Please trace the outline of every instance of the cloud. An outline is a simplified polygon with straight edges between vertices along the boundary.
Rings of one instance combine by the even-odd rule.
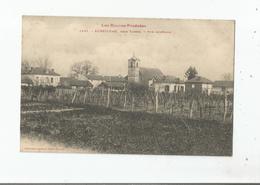
[[[206,21],[184,20],[150,20],[139,19],[135,22],[146,24],[148,29],[159,30],[171,30],[173,34],[132,34],[111,33],[79,32],[80,29],[96,30],[94,28],[100,28],[100,24],[111,22],[121,23],[129,20],[119,19],[101,19],[57,17],[23,17],[23,29],[22,52],[23,59],[30,60],[41,57],[47,57],[52,61],[54,69],[63,75],[67,75],[73,63],[87,59],[99,68],[100,73],[108,75],[127,74],[127,60],[134,54],[141,59],[141,66],[146,67],[154,67],[159,68],[166,74],[178,76],[182,78],[185,71],[190,65],[195,66],[198,70],[200,75],[205,76],[213,80],[221,78],[223,73],[233,73],[233,38],[234,30],[233,23],[228,21]]]

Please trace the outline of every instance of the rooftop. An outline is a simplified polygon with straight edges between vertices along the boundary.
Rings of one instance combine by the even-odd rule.
[[[234,85],[234,81],[215,81],[213,85],[215,87],[233,87]]]
[[[164,76],[161,70],[157,68],[145,68],[141,67],[140,70],[140,75],[142,80],[144,81],[148,81],[152,79],[159,79],[163,77]]]
[[[186,81],[185,83],[199,83],[210,84],[213,82],[208,79],[204,77],[200,76],[197,76],[191,79]]]
[[[60,80],[60,85],[63,86],[74,86],[87,87],[91,87],[93,86],[89,81],[85,80],[78,80],[74,78],[68,77],[61,77]]]
[[[54,71],[54,69],[48,69],[40,67],[30,67],[32,68],[28,69],[27,70],[22,72],[22,74],[37,75],[45,75],[56,76],[60,76],[59,74]]]
[[[178,78],[174,76],[169,75],[165,75],[167,76],[164,76],[156,80],[155,82],[162,83],[185,83],[183,81]]]

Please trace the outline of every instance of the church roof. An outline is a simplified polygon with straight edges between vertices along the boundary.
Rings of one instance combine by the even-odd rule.
[[[159,78],[163,77],[163,74],[161,70],[157,68],[142,68],[141,66],[140,70],[140,74],[142,81],[148,81],[154,78],[157,79],[161,79]]]
[[[191,79],[186,81],[185,83],[199,83],[210,84],[213,82],[208,79],[204,77],[200,76],[197,76]]]

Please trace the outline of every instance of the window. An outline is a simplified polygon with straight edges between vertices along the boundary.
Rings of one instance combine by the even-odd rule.
[[[192,88],[195,88],[195,84],[192,84]]]
[[[53,77],[51,77],[51,83],[53,83]]]
[[[166,85],[165,88],[165,92],[169,92],[169,85]]]
[[[176,92],[176,84],[174,87],[174,92]]]

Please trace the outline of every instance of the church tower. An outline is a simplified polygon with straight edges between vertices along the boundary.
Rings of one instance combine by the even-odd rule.
[[[133,82],[137,83],[140,82],[140,76],[139,72],[140,72],[139,68],[139,64],[140,60],[133,55],[134,56],[129,59],[128,60],[128,82]]]

